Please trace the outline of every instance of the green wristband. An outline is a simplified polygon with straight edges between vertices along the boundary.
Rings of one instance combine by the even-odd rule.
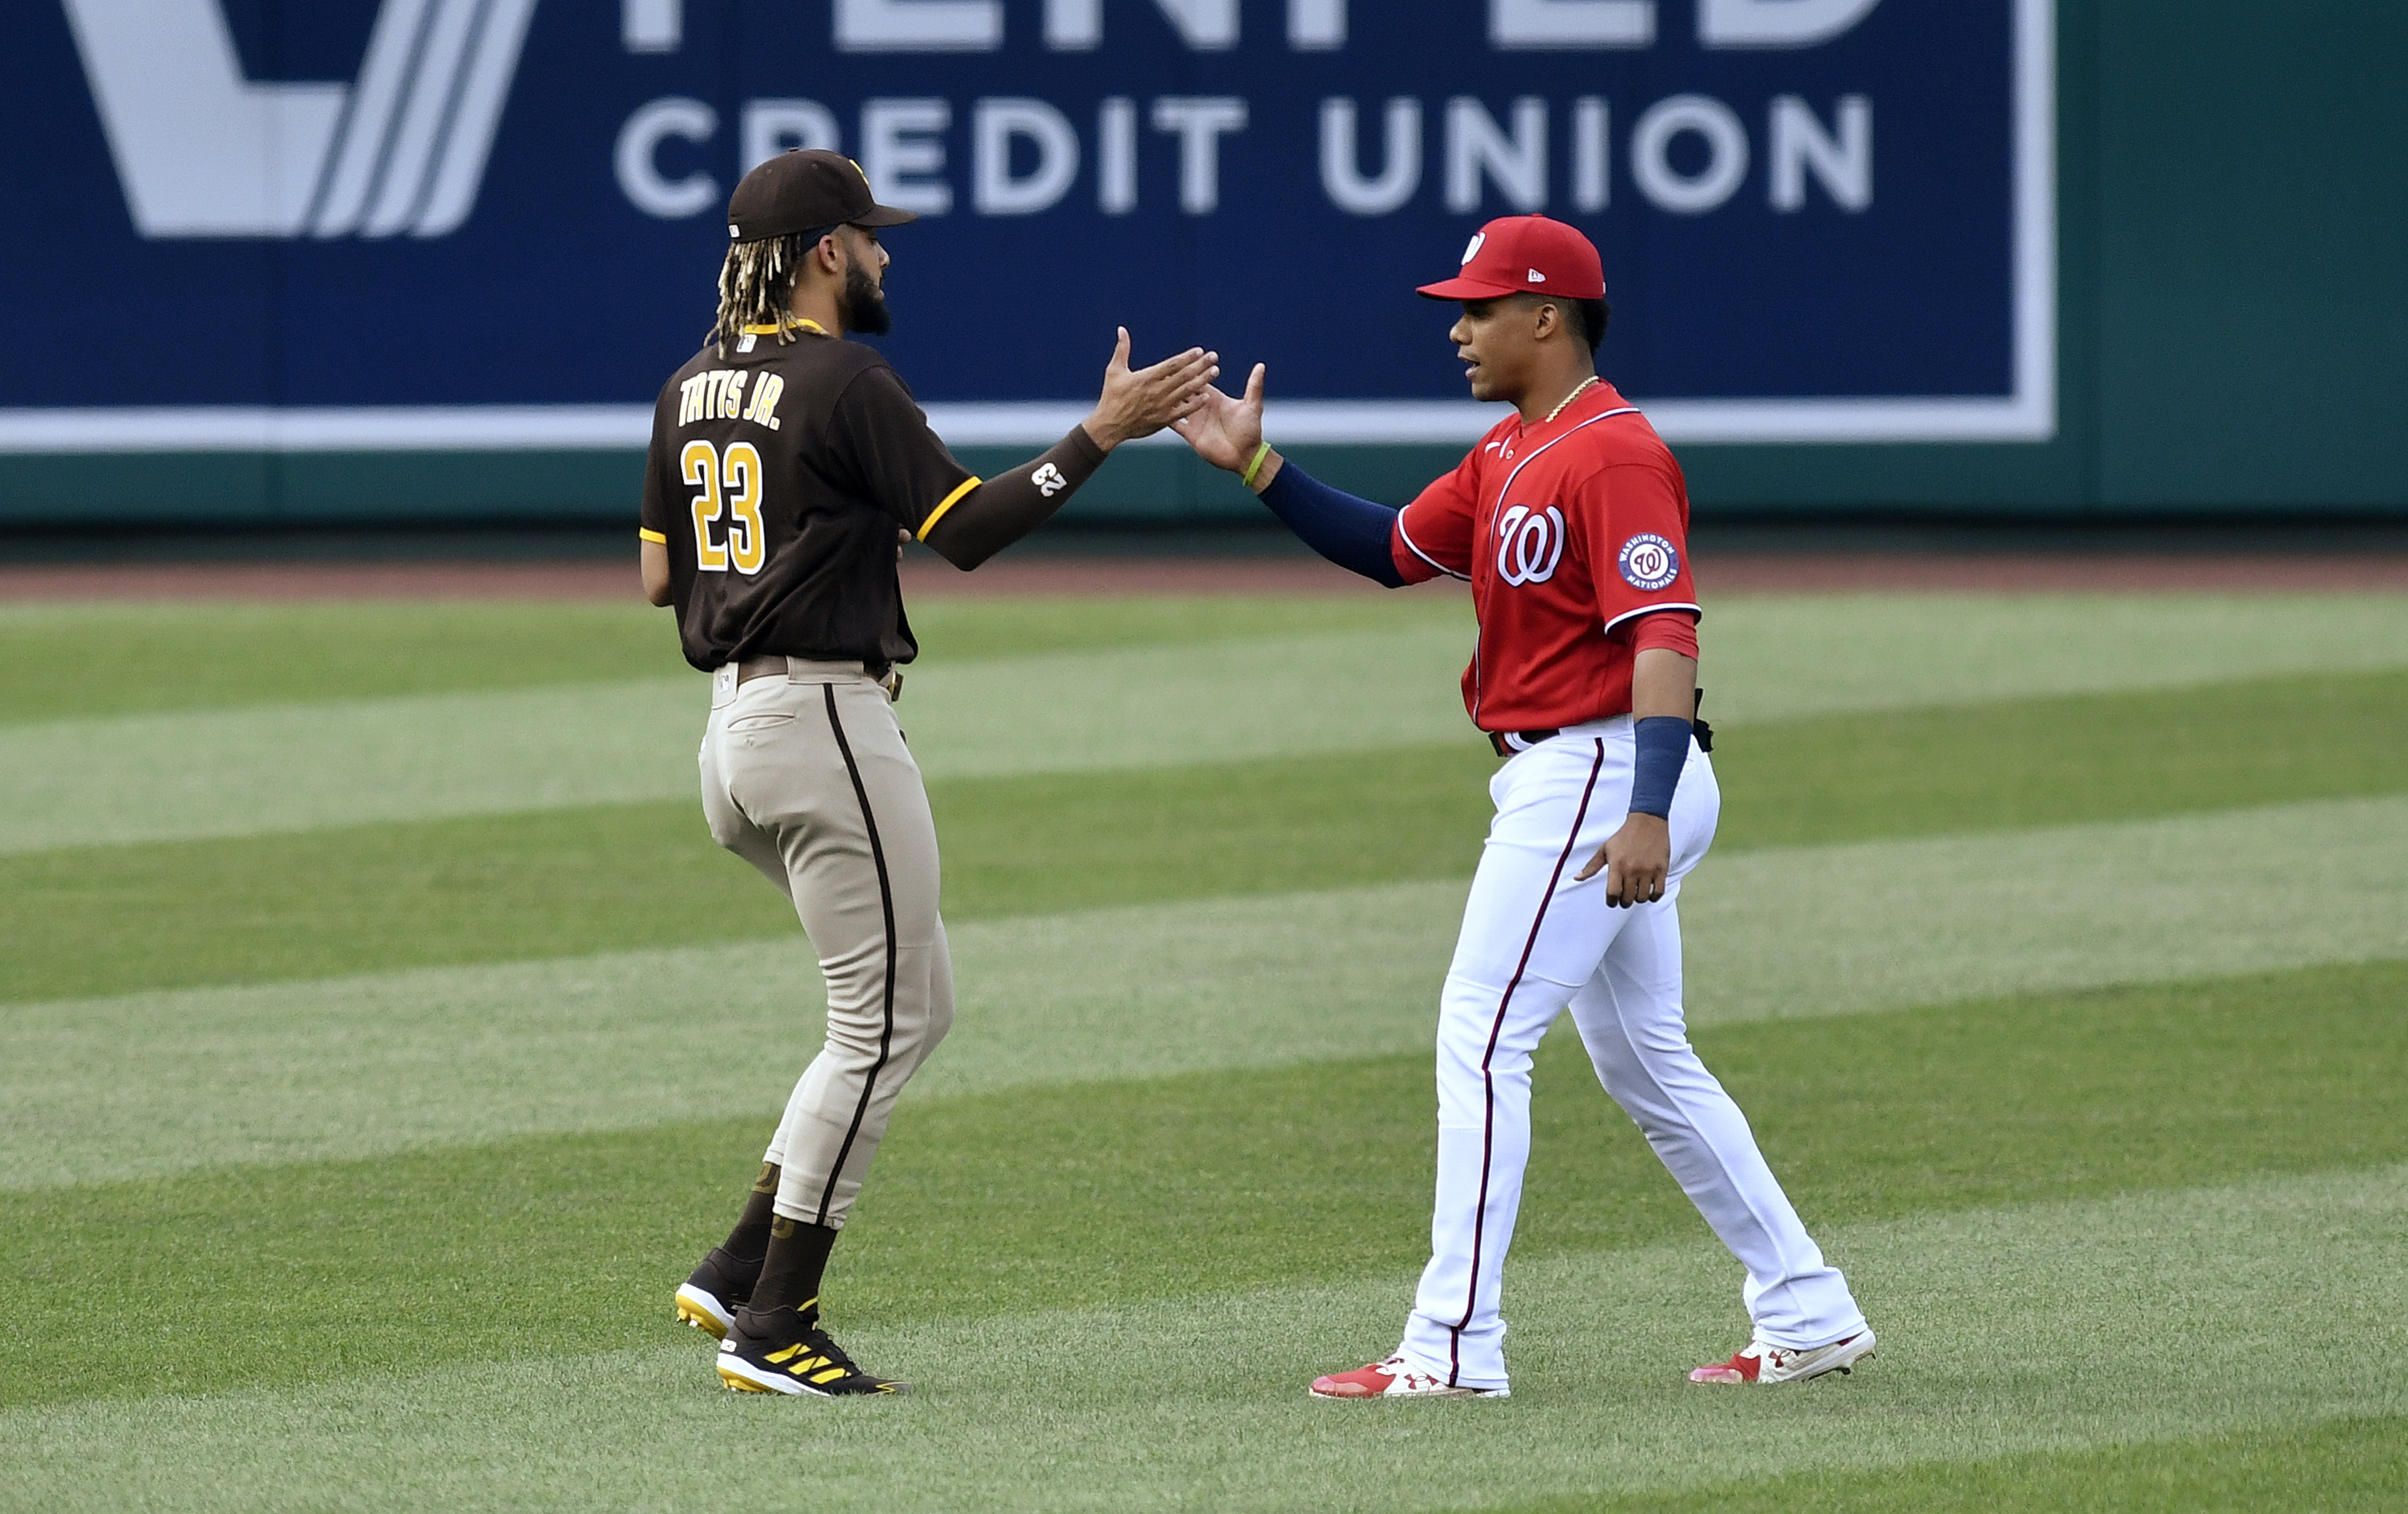
[[[1241,476],[1241,482],[1245,487],[1252,488],[1255,478],[1271,450],[1270,444],[1266,440],[1260,446]]]

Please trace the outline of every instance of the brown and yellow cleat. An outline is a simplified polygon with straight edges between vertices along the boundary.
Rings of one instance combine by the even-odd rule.
[[[864,1373],[816,1322],[792,1307],[763,1313],[748,1308],[738,1309],[719,1350],[716,1367],[723,1381],[733,1392],[842,1396],[905,1393],[908,1383],[882,1378]]]
[[[705,1332],[716,1339],[724,1339],[736,1309],[747,1302],[761,1272],[762,1261],[742,1262],[715,1247],[674,1294],[677,1321]]]

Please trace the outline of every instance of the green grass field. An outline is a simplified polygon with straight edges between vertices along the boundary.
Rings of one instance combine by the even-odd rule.
[[[710,845],[692,789],[705,693],[656,612],[580,604],[93,605],[0,608],[0,1506],[34,1509],[1710,1510],[2401,1509],[2408,1499],[2408,598],[1844,596],[1728,600],[1704,633],[1724,826],[1683,898],[1696,1037],[1883,1335],[1881,1355],[1851,1378],[1765,1392],[1694,1388],[1684,1371],[1744,1341],[1737,1273],[1559,1029],[1539,1057],[1536,1151],[1508,1287],[1516,1393],[1508,1403],[1315,1404],[1304,1384],[1393,1346],[1427,1235],[1434,998],[1484,822],[1489,756],[1454,699],[1470,625],[1460,598],[935,601],[915,612],[928,650],[899,707],[937,804],[962,1001],[957,1032],[909,1092],[829,1277],[830,1322],[867,1365],[916,1381],[899,1401],[764,1401],[724,1393],[667,1294],[729,1221],[789,1083],[817,1044],[816,974],[794,920],[757,876]]]

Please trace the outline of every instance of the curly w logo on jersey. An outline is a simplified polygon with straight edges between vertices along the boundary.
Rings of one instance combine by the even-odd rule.
[[[1561,510],[1553,505],[1537,513],[1526,506],[1513,506],[1500,515],[1496,528],[1498,573],[1506,584],[1517,587],[1526,583],[1544,583],[1553,577],[1563,553],[1567,522]]]

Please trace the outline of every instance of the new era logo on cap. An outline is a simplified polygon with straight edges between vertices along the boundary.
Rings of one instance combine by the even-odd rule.
[[[1594,245],[1576,228],[1541,215],[1504,217],[1491,221],[1469,240],[1458,277],[1418,289],[1423,295],[1444,300],[1490,300],[1541,285],[1548,294],[1574,300],[1603,299],[1605,288],[1600,258]]]

